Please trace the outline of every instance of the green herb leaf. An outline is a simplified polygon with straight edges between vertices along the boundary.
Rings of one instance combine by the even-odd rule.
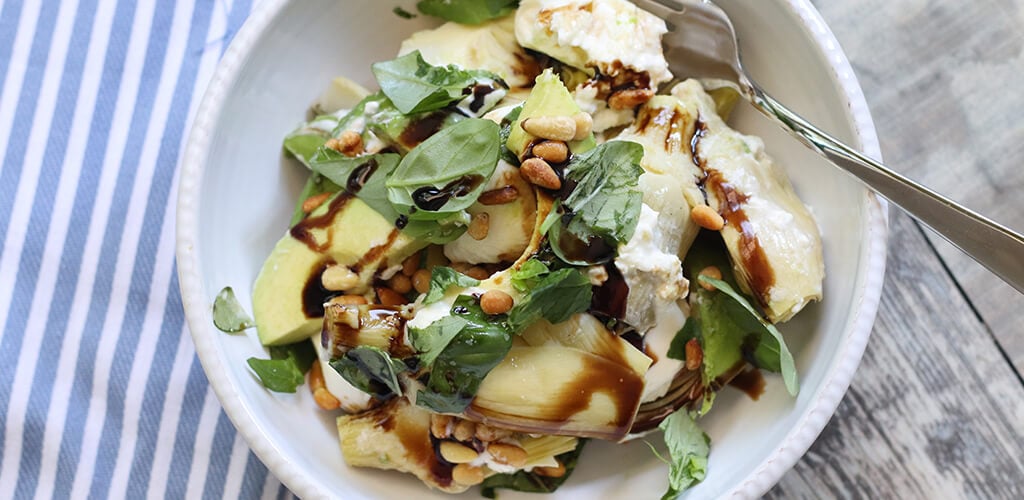
[[[541,278],[525,297],[518,301],[508,315],[508,321],[514,332],[520,332],[542,318],[553,324],[563,322],[576,313],[585,311],[591,305],[592,295],[592,287],[586,274],[576,268],[564,268],[550,273]]]
[[[228,333],[237,333],[254,326],[254,321],[242,307],[235,296],[232,287],[225,287],[218,294],[215,299],[213,306],[213,321],[215,326],[222,331]]]
[[[499,125],[500,127],[499,135],[500,151],[501,158],[512,165],[518,165],[520,162],[518,156],[507,147],[507,142],[512,129],[513,124],[517,121],[523,109],[523,105],[518,105],[511,110],[502,119]]]
[[[304,382],[304,375],[309,369],[316,356],[312,345],[306,341],[282,346],[274,346],[269,349],[271,359],[249,358],[246,362],[259,378],[266,388],[274,392],[295,393],[297,387]]]
[[[321,133],[317,131],[309,131],[306,129],[301,129],[286,136],[283,145],[285,150],[305,165],[309,167],[309,161],[316,152],[326,141],[329,137],[329,133]]]
[[[692,316],[687,318],[682,328],[675,335],[666,354],[670,358],[682,361],[686,361],[685,346],[690,340],[695,338],[700,339],[700,331],[697,320]]]
[[[407,154],[386,182],[389,200],[412,220],[432,220],[441,219],[454,212],[462,211],[474,203],[483,190],[485,182],[494,173],[498,158],[498,126],[489,120],[477,119],[468,119],[443,129],[429,138]]]
[[[586,442],[586,439],[579,439],[577,447],[573,450],[554,457],[565,466],[565,474],[560,477],[550,477],[542,476],[532,472],[520,471],[510,474],[498,474],[488,477],[481,485],[483,496],[493,499],[497,497],[496,489],[506,489],[523,492],[536,493],[550,493],[556,491],[570,476],[578,462],[579,457]]]
[[[746,299],[726,282],[703,275],[698,278],[699,283],[712,286],[733,300],[734,305],[740,307],[732,307],[732,318],[745,330],[759,333],[761,337],[761,344],[766,346],[762,354],[773,353],[778,356],[779,367],[786,386],[790,394],[795,396],[798,391],[797,373],[794,360],[784,341],[782,335],[775,326],[765,320]]]
[[[466,319],[458,316],[446,316],[421,329],[409,328],[410,341],[413,347],[419,354],[420,363],[424,366],[432,366],[437,357],[469,323]]]
[[[411,19],[417,17],[416,15],[407,11],[401,7],[396,6],[393,10],[394,14],[404,19]]]
[[[638,180],[643,171],[639,164],[643,154],[643,148],[639,144],[626,141],[610,141],[574,158],[566,168],[566,187],[572,189],[557,208],[562,217],[560,223],[556,222],[548,229],[548,237],[556,254],[563,260],[572,264],[583,265],[603,262],[613,257],[615,247],[629,240],[635,230],[642,203],[642,194],[638,186]],[[610,254],[595,257],[578,255],[580,246],[593,249],[602,242],[609,248]]]
[[[459,296],[451,309],[451,314],[467,322],[434,357],[426,387],[417,394],[416,401],[418,405],[440,413],[460,413],[470,404],[484,378],[507,354],[512,344],[510,328],[504,321],[492,318],[484,313],[475,299],[468,296]],[[421,346],[426,340],[420,340]]]
[[[663,432],[663,436],[671,457],[669,481],[669,488],[662,498],[664,500],[674,499],[680,492],[700,482],[705,478],[710,447],[710,439],[697,425],[693,416],[684,411],[677,411],[662,421],[659,427]]]
[[[473,25],[482,23],[486,21],[507,15],[514,12],[519,2],[518,0],[423,0],[417,3],[417,8],[421,13],[460,23]]]
[[[540,281],[541,277],[549,273],[549,267],[539,260],[532,258],[522,264],[519,269],[511,271],[511,279],[512,285],[517,291],[524,292],[536,287]]]
[[[341,186],[354,194],[386,219],[393,221],[400,215],[388,199],[385,186],[386,179],[397,167],[401,158],[398,154],[387,153],[350,157],[326,147],[320,149],[311,160],[311,168],[337,186]]]
[[[398,380],[398,374],[408,369],[401,360],[391,358],[387,351],[371,346],[358,346],[346,352],[344,356],[330,361],[330,366],[347,381],[359,390],[378,397],[384,397],[401,394],[401,387]]]
[[[376,114],[393,106],[383,92],[378,91],[365,97],[343,117],[338,120],[337,124],[331,132],[331,137],[338,137],[343,132],[347,130],[357,132],[363,135],[364,142],[368,138],[365,133],[367,129],[365,125],[373,120]]]
[[[428,305],[442,299],[448,289],[453,286],[464,287],[462,288],[479,285],[480,281],[458,272],[451,268],[443,266],[436,266],[431,270],[430,287],[424,299],[423,304]]]
[[[407,115],[440,109],[465,98],[464,89],[479,84],[492,85],[500,81],[500,77],[490,72],[479,70],[464,70],[452,65],[441,67],[428,64],[418,50],[392,60],[373,64],[372,70],[381,88],[381,92],[388,97],[398,110]]]
[[[305,218],[307,214],[303,209],[303,202],[308,198],[325,192],[332,194],[342,190],[339,186],[320,175],[314,172],[308,179],[298,199],[289,225],[293,226]]]

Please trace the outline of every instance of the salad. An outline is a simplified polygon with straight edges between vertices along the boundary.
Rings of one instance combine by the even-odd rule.
[[[760,139],[735,131],[725,122],[739,94],[718,82],[679,79],[670,73],[659,39],[668,30],[663,20],[623,0],[424,0],[418,10],[447,22],[405,39],[396,58],[371,66],[379,89],[371,92],[343,76],[335,79],[312,107],[310,119],[284,138],[283,149],[310,173],[285,235],[272,250],[256,280],[252,300],[254,319],[248,319],[228,287],[214,302],[214,321],[226,332],[255,327],[270,359],[249,359],[250,368],[270,391],[293,392],[306,383],[320,409],[336,414],[340,449],[348,465],[409,472],[432,488],[454,493],[479,485],[488,497],[501,488],[532,492],[553,492],[570,476],[587,440],[665,440],[670,498],[705,478],[710,442],[699,426],[724,385],[739,385],[755,398],[763,388],[761,370],[780,374],[789,393],[797,394],[797,375],[792,357],[777,327],[821,296],[824,270],[819,229]]]

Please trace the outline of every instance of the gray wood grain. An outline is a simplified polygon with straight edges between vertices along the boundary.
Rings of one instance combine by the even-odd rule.
[[[1024,387],[1019,380],[932,250],[922,230],[904,214],[894,214],[887,277],[875,330],[850,390],[822,435],[796,467],[767,495],[772,498],[995,498],[1024,499]]]

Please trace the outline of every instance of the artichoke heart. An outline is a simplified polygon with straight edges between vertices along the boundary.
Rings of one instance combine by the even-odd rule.
[[[579,314],[568,321],[554,325],[541,322],[523,333],[523,345],[514,345],[506,357],[482,382],[475,398],[465,413],[468,418],[492,425],[529,433],[564,435],[619,440],[627,434],[639,405],[644,385],[644,375],[651,362],[650,358],[607,330],[599,321],[589,315]]]
[[[389,352],[394,357],[406,357],[413,354],[412,348],[405,343],[405,322],[411,315],[406,308],[395,306],[371,305],[348,305],[328,302],[325,307],[325,314],[321,336],[322,345],[332,359],[339,357],[347,350],[359,346],[375,347]]]
[[[808,210],[797,197],[783,170],[768,156],[761,139],[741,134],[728,127],[715,111],[715,103],[696,80],[688,80],[673,88],[672,93],[689,108],[696,110],[699,122],[689,141],[693,146],[696,162],[704,172],[704,186],[709,205],[724,217],[725,225],[721,233],[731,258],[740,287],[756,299],[771,322],[782,322],[788,320],[810,302],[821,298],[824,269],[821,239],[818,228]]]

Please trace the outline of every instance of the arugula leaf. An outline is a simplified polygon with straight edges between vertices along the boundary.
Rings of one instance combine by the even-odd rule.
[[[710,447],[710,439],[697,425],[693,416],[684,411],[677,411],[661,422],[659,427],[663,432],[663,436],[671,457],[670,465],[669,490],[663,495],[662,500],[674,499],[682,491],[700,482],[705,478]]]
[[[519,0],[423,0],[417,3],[417,8],[421,13],[460,23],[473,25],[482,23],[492,19],[499,18],[514,12],[519,3]]]
[[[228,333],[235,333],[243,331],[248,328],[255,326],[254,321],[242,307],[235,296],[232,287],[225,287],[219,292],[214,301],[213,308],[213,321],[215,326],[222,331]]]
[[[785,384],[789,393],[795,396],[798,391],[797,373],[794,360],[784,341],[782,335],[775,326],[765,320],[744,297],[735,290],[726,282],[702,275],[698,279],[699,283],[712,286],[731,299],[733,304],[731,317],[743,328],[752,332],[758,332],[761,336],[761,344],[765,346],[762,356],[772,353],[777,354],[779,366]]]
[[[386,182],[389,200],[406,214],[410,220],[433,220],[442,219],[452,212],[460,212],[472,205],[483,191],[485,182],[494,173],[498,158],[498,126],[489,120],[477,119],[467,119],[441,130],[417,146],[407,154]]]
[[[569,478],[575,467],[586,441],[585,439],[580,439],[577,446],[574,450],[560,454],[555,457],[566,469],[565,474],[559,477],[548,477],[521,470],[511,474],[498,474],[488,477],[481,485],[481,494],[485,497],[493,499],[497,497],[496,489],[508,489],[516,491],[534,493],[551,493],[555,491]]]
[[[468,296],[459,296],[451,309],[451,314],[467,322],[434,357],[426,387],[417,394],[416,404],[440,413],[460,413],[470,404],[485,376],[504,359],[513,344],[509,326],[503,321],[493,320],[484,313],[475,299]],[[420,340],[420,345],[424,345],[425,340]]]
[[[458,272],[451,268],[443,266],[436,266],[431,270],[430,287],[424,299],[423,303],[427,305],[434,303],[443,298],[448,288],[453,286],[466,287],[479,285],[480,281]]]
[[[248,358],[247,363],[267,389],[276,392],[295,393],[297,387],[304,382],[304,375],[309,369],[316,356],[313,346],[307,341],[302,341],[297,343],[281,346],[273,346],[268,350],[272,359]]]
[[[531,258],[522,264],[519,269],[513,270],[510,276],[512,285],[517,291],[524,292],[537,286],[540,281],[541,277],[549,273],[549,267],[541,261],[533,258]]]
[[[389,61],[379,62],[372,65],[372,70],[381,88],[381,92],[388,97],[398,110],[407,115],[440,109],[465,98],[464,89],[480,83],[500,82],[500,77],[492,73],[481,70],[463,70],[453,65],[443,66],[434,66],[427,63],[417,50]]]
[[[556,254],[568,263],[581,265],[599,263],[611,258],[617,246],[628,241],[635,230],[641,208],[642,194],[638,186],[638,180],[643,171],[639,164],[643,154],[643,148],[639,144],[626,141],[610,141],[575,157],[566,168],[564,190],[569,189],[569,193],[558,204],[558,213],[562,215],[560,223],[556,222],[548,229],[548,237]],[[580,256],[577,245],[592,249],[603,242],[608,249],[607,255],[593,256]]]
[[[330,366],[347,381],[359,390],[378,397],[384,397],[401,394],[401,387],[398,380],[398,374],[408,369],[401,360],[391,358],[388,352],[376,347],[368,346],[358,346],[346,352],[344,356],[330,361]]]
[[[550,273],[541,278],[525,297],[519,301],[508,314],[508,321],[513,331],[519,332],[542,318],[553,324],[563,322],[574,314],[584,311],[590,306],[592,298],[592,287],[586,274],[575,268],[564,268]]]

